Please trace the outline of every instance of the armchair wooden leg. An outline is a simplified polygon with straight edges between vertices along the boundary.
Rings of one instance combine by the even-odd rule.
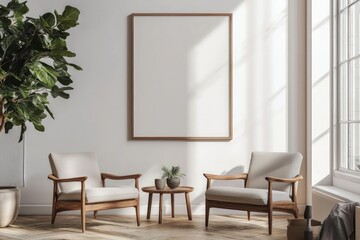
[[[81,209],[81,221],[82,231],[84,234],[85,230],[85,221],[86,223],[85,215],[86,213],[84,204],[82,204]]]
[[[273,234],[272,233],[272,209],[269,209],[268,216],[268,227],[269,235]]]
[[[137,201],[137,205],[135,206],[136,216],[137,226],[140,226],[140,207],[139,198]]]
[[[252,220],[251,219],[251,213],[252,212],[248,211],[247,212],[248,221]]]
[[[52,224],[54,224],[57,213],[56,208],[53,204],[52,216],[51,223]]]
[[[54,224],[55,222],[55,220],[57,212],[53,212],[51,219],[51,224]]]
[[[205,222],[205,226],[208,227],[209,220],[209,216],[210,208],[206,202],[206,207]]]
[[[296,208],[293,213],[294,217],[297,219],[299,215],[299,210]]]
[[[94,219],[98,218],[97,217],[97,212],[99,211],[95,210],[94,213]]]
[[[57,213],[56,203],[57,201],[57,185],[54,181],[53,199],[52,210],[52,215],[51,224],[54,224]]]

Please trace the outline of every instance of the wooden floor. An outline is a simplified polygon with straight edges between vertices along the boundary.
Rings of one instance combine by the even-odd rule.
[[[204,216],[194,216],[192,221],[189,221],[186,216],[177,216],[173,219],[169,216],[163,216],[163,224],[158,224],[156,215],[150,220],[146,220],[142,216],[141,226],[137,228],[135,217],[129,216],[105,216],[99,215],[95,221],[91,216],[87,217],[86,230],[85,234],[81,233],[80,216],[58,215],[54,225],[50,225],[50,216],[19,216],[15,222],[10,227],[4,228],[0,228],[0,240],[17,239],[37,240],[62,239],[94,239],[98,240],[103,239],[107,240],[114,239],[152,239],[156,240],[167,239],[194,239],[198,240],[205,239],[267,239],[286,239],[287,216],[274,216],[273,227],[273,236],[267,235],[267,217],[259,216],[253,216],[250,223],[245,216],[223,216],[211,215],[208,230],[204,226]]]

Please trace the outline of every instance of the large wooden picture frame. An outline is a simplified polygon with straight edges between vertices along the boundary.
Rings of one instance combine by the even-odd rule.
[[[232,14],[226,13],[135,13],[130,16],[131,46],[131,107],[130,138],[134,140],[178,140],[201,141],[226,141],[232,139]]]

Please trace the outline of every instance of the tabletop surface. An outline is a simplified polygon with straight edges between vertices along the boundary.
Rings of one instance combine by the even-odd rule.
[[[166,186],[164,190],[158,190],[154,187],[156,186],[147,186],[149,187],[144,187],[143,186],[142,191],[150,193],[184,193],[191,192],[195,189],[193,187],[187,186],[180,186],[174,189],[171,189],[167,187]]]

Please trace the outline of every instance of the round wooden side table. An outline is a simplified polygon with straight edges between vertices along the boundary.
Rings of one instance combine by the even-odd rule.
[[[148,219],[150,219],[152,203],[152,197],[154,193],[158,193],[159,195],[159,214],[158,223],[161,224],[162,222],[162,210],[163,194],[170,194],[171,196],[171,208],[172,218],[176,217],[175,216],[174,209],[174,195],[178,193],[184,193],[185,195],[187,209],[188,219],[192,221],[191,205],[190,200],[189,193],[193,191],[194,189],[193,187],[185,186],[180,186],[174,189],[171,189],[167,187],[163,190],[157,190],[154,186],[151,186],[147,187],[143,187],[141,191],[149,193],[148,201],[147,218]]]

